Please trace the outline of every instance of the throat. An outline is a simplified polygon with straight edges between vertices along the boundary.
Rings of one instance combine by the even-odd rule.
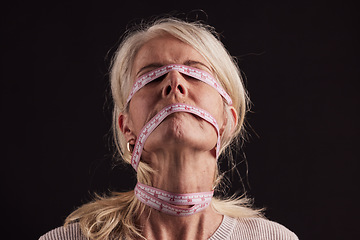
[[[154,211],[149,208],[145,208],[144,213],[140,215],[139,221],[139,225],[143,227],[142,235],[147,239],[157,239],[161,240],[164,239],[168,240],[179,239],[209,239],[220,225],[222,221],[223,216],[217,213],[210,207],[205,209],[205,210],[189,216],[184,216],[182,217],[169,215],[158,211]]]
[[[196,213],[200,212],[204,210],[210,205],[214,191],[206,192],[191,193],[181,194],[173,193],[169,192],[159,189],[140,183],[138,183],[135,188],[135,195],[141,202],[150,207],[163,213],[174,216],[190,216]]]
[[[154,154],[146,161],[154,171],[151,177],[151,182],[153,187],[174,193],[184,193],[207,192],[212,190],[216,171],[216,158],[209,152],[195,152],[190,149],[178,153],[173,151],[163,151]]]

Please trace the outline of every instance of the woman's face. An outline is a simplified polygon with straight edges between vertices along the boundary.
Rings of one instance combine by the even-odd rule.
[[[171,71],[165,75],[153,81],[146,85],[134,94],[129,104],[129,111],[120,118],[120,125],[127,140],[131,144],[135,144],[136,138],[145,124],[162,109],[170,104],[181,103],[194,106],[205,110],[211,114],[216,120],[221,130],[225,123],[223,100],[221,96],[214,88],[203,82],[175,71]],[[182,149],[180,147],[191,147],[195,150],[208,151],[213,151],[217,140],[217,133],[213,126],[203,119],[189,113],[179,112],[170,115],[156,128],[146,141],[144,148],[144,152],[155,152],[158,150],[166,148],[170,150]],[[209,63],[192,47],[170,36],[166,36],[153,39],[144,44],[139,50],[134,60],[132,71],[132,78],[133,82],[142,75],[160,67],[170,64],[179,64],[186,65],[197,68],[212,74]]]

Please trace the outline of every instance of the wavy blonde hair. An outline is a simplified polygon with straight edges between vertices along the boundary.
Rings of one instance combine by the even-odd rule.
[[[126,100],[132,86],[131,72],[133,63],[138,50],[149,40],[166,35],[170,35],[194,48],[209,62],[214,75],[233,100],[233,106],[239,114],[238,121],[235,125],[235,130],[231,131],[233,123],[229,120],[221,137],[221,154],[227,156],[232,151],[226,151],[234,140],[244,132],[244,121],[249,102],[239,69],[234,59],[227,51],[219,39],[213,28],[198,22],[187,22],[173,18],[163,18],[141,26],[127,33],[115,54],[111,66],[110,76],[112,95],[114,103],[113,116],[113,128],[114,141],[118,154],[125,163],[131,163],[131,154],[126,147],[127,142],[119,128],[118,122],[119,114],[127,111]],[[134,195],[134,191],[113,193],[112,197],[99,197],[95,200],[82,206],[69,215],[65,221],[65,225],[74,221],[78,221],[84,234],[91,239],[108,239],[115,236],[127,239],[138,237],[143,238],[141,231],[136,224],[138,217],[143,212],[145,207]],[[260,211],[252,209],[249,200],[244,197],[222,199],[218,197],[214,197],[211,205],[214,210],[222,214],[237,218],[261,216]],[[141,161],[137,173],[137,181],[150,185],[151,168]],[[220,186],[221,176],[218,166],[214,180],[214,187]],[[232,119],[231,112],[227,110],[228,119]],[[233,161],[231,156],[228,161]]]

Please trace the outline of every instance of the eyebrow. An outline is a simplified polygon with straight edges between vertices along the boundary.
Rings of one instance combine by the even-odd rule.
[[[158,68],[163,66],[163,64],[159,63],[153,63],[146,65],[139,70],[136,75],[138,78],[140,74],[141,76],[141,72],[142,72],[147,69],[150,68],[155,69],[153,68]]]
[[[211,71],[210,67],[201,62],[192,60],[188,60],[183,63],[183,64],[188,66],[201,65],[207,69],[211,72]]]
[[[140,76],[143,71],[150,68],[150,69],[154,69],[159,68],[165,65],[160,63],[154,62],[156,63],[153,63],[146,65],[139,70],[136,75],[138,77]],[[193,60],[188,60],[183,63],[183,65],[189,66],[200,65],[201,65],[206,68],[211,72],[211,70],[208,66],[201,62]]]

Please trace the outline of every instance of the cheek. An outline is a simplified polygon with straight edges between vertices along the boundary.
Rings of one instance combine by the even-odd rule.
[[[134,97],[131,101],[129,107],[129,119],[131,123],[131,130],[137,135],[138,135],[145,124],[149,113],[150,106],[147,105],[148,103],[140,98],[138,98]]]
[[[213,88],[209,86],[205,88],[204,88],[200,91],[197,92],[199,97],[198,99],[199,107],[205,110],[211,114],[216,120],[219,126],[220,129],[224,121],[224,112],[223,99],[219,93]]]

